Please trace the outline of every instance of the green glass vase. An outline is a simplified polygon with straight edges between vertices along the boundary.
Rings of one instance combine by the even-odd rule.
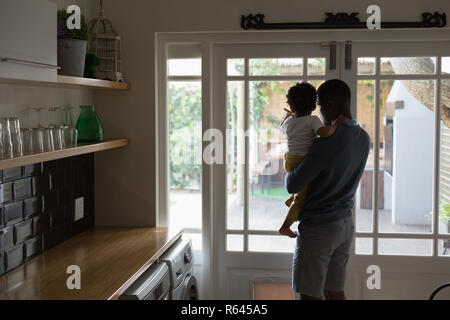
[[[76,128],[78,132],[78,142],[100,142],[104,141],[103,130],[100,121],[96,112],[95,111],[95,105],[80,105],[81,111],[76,124]]]

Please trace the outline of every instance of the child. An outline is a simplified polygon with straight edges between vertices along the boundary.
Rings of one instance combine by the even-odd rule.
[[[319,118],[310,114],[316,109],[316,90],[313,86],[306,82],[301,82],[289,88],[287,96],[287,102],[291,110],[284,109],[287,111],[280,124],[281,130],[286,136],[288,141],[288,151],[284,156],[284,161],[285,171],[290,172],[294,169],[304,160],[309,148],[318,134],[321,137],[329,137],[334,133],[339,124],[337,120],[332,126],[324,126]],[[306,187],[298,193],[290,197],[285,203],[289,208],[287,216],[282,226],[279,230],[279,233],[294,238],[297,236],[289,227],[298,219],[299,215],[303,208],[306,197]]]

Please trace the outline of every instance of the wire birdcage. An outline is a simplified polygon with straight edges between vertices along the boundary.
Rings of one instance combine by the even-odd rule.
[[[89,22],[89,27],[91,39],[89,40],[88,52],[96,55],[99,60],[99,65],[96,70],[96,78],[99,79],[118,81],[123,82],[121,59],[121,39],[118,33],[117,33],[109,19],[105,18],[103,14],[103,5],[102,0],[100,0],[100,9],[99,16]]]

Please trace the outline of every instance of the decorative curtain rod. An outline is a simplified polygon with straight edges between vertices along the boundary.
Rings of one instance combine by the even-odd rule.
[[[294,23],[290,22],[286,23],[268,23],[264,22],[265,14],[250,14],[246,16],[242,15],[241,20],[241,28],[245,30],[253,29],[264,30],[302,29],[358,29],[367,28],[366,22],[361,22],[356,11],[350,14],[342,12],[336,13],[331,13],[327,12],[324,22],[302,22]],[[381,22],[381,28],[442,28],[446,26],[446,13],[433,12],[435,13],[426,12],[422,14],[422,21],[418,22]]]

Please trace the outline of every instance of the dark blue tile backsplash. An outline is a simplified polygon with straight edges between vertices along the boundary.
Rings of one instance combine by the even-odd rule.
[[[17,267],[41,253],[85,230],[93,226],[95,221],[94,210],[94,154],[88,154],[79,156],[20,167],[0,171],[0,275]],[[84,217],[75,222],[75,201],[79,198],[83,198],[84,206]]]

